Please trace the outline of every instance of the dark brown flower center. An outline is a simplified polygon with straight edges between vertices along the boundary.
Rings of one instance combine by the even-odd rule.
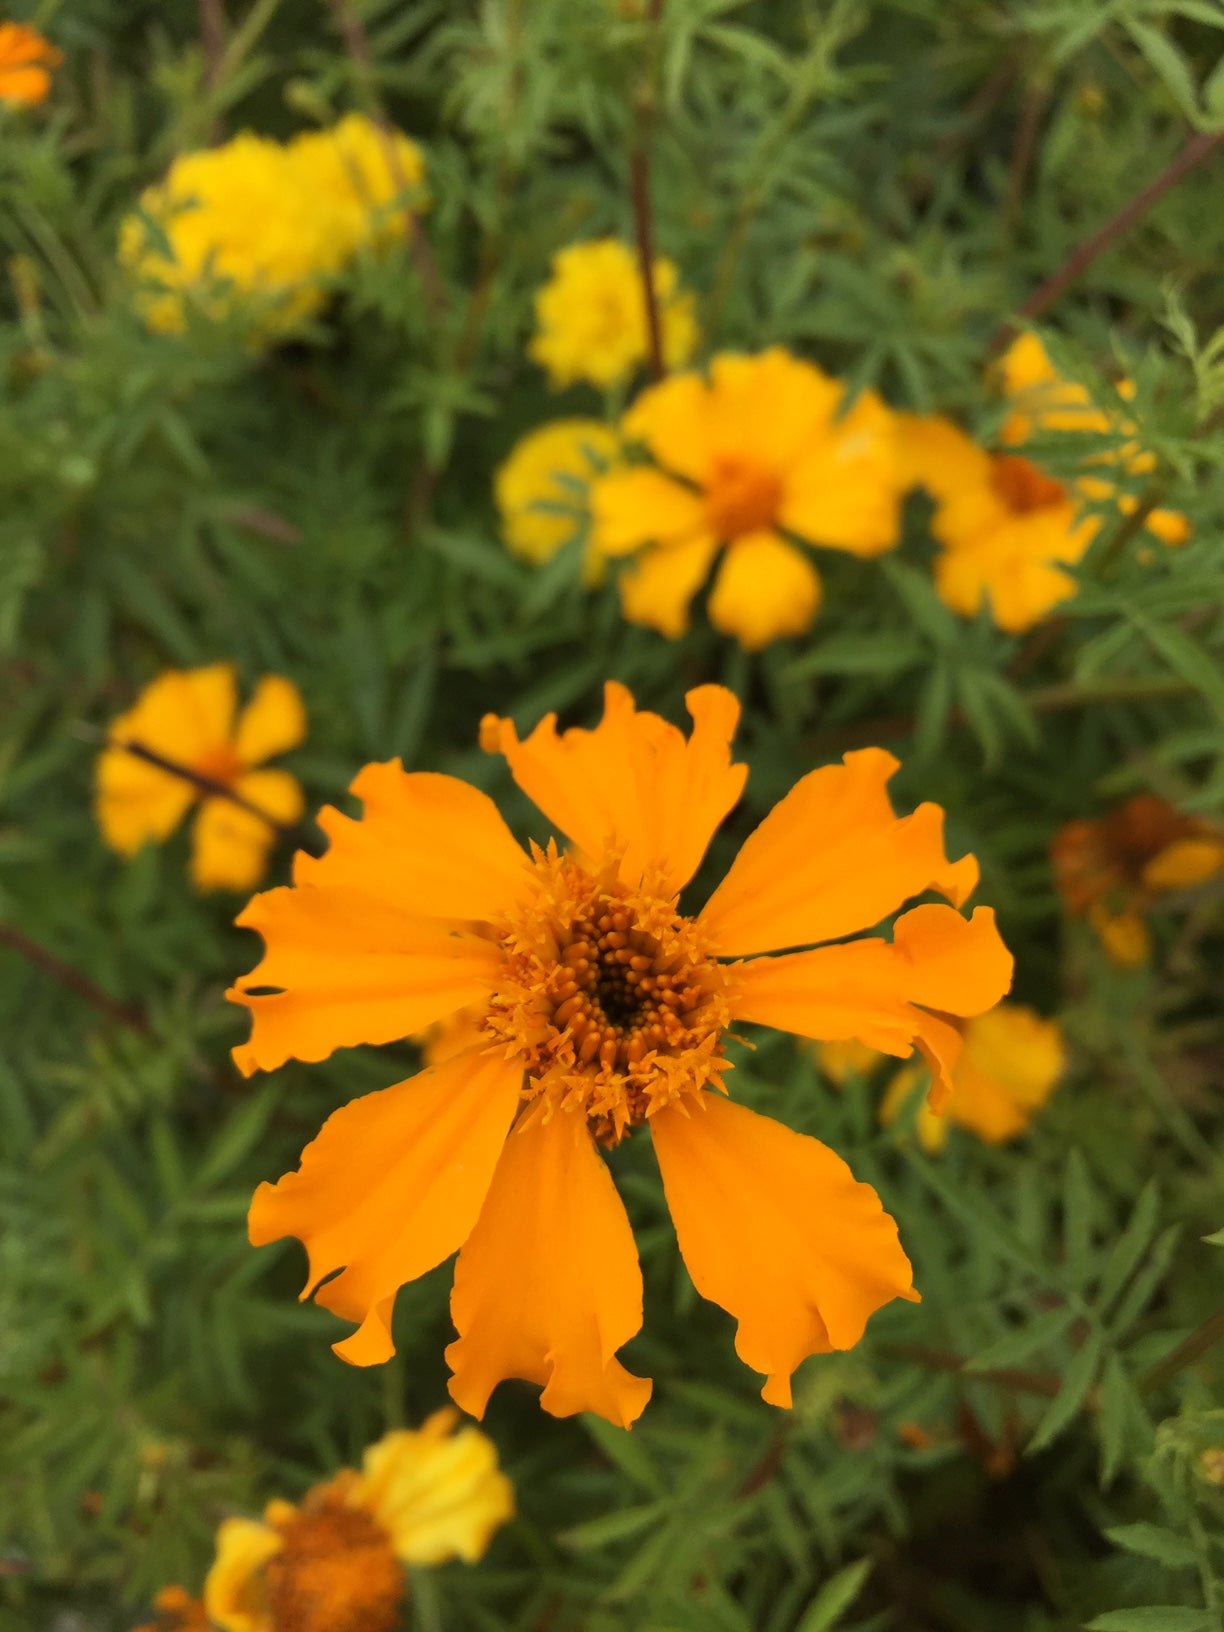
[[[282,1528],[283,1548],[268,1561],[266,1573],[270,1619],[275,1632],[391,1632],[399,1623],[399,1611],[404,1595],[404,1572],[393,1551],[388,1534],[368,1512],[332,1500],[304,1507]]]
[[[732,456],[722,456],[713,461],[706,483],[706,512],[711,529],[719,539],[729,540],[775,524],[780,495],[780,483],[775,473],[751,461]]]
[[[1030,461],[1017,455],[1006,454],[994,457],[991,472],[991,481],[996,493],[1016,515],[1025,515],[1062,504],[1066,497],[1066,491],[1062,483],[1048,476]]]

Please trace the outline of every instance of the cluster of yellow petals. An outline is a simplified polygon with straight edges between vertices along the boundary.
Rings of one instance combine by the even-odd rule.
[[[513,555],[539,566],[580,535],[587,534],[584,574],[587,583],[599,582],[605,562],[590,538],[589,490],[592,482],[618,461],[621,440],[604,422],[588,418],[566,418],[547,423],[522,437],[494,475],[494,495],[499,510],[503,540]]]
[[[568,245],[553,256],[551,276],[535,295],[537,330],[529,346],[529,355],[547,371],[552,385],[558,389],[585,380],[605,390],[622,383],[648,359],[648,324],[641,268],[635,250],[613,237]],[[669,369],[682,366],[690,359],[698,339],[693,295],[680,290],[677,267],[669,258],[659,257],[653,261],[653,290],[658,312],[664,361]]]
[[[935,562],[936,588],[948,607],[964,616],[974,616],[986,602],[997,626],[1014,634],[1028,629],[1076,592],[1076,578],[1066,569],[1080,561],[1101,527],[1101,516],[1086,509],[1087,503],[1113,499],[1125,514],[1136,502],[1100,473],[1100,466],[1120,463],[1132,475],[1153,469],[1154,459],[1131,439],[1114,452],[1087,456],[1085,473],[1068,482],[1055,479],[1018,451],[1036,433],[1063,432],[1104,436],[1130,433],[1135,428],[1094,405],[1085,387],[1058,374],[1037,335],[1028,332],[1014,341],[999,364],[999,375],[1011,409],[1002,429],[1002,450],[987,450],[944,416],[899,415],[898,438],[908,483],[924,486],[936,503],[931,528],[942,549]],[[1168,545],[1182,543],[1190,534],[1189,522],[1177,512],[1156,509],[1145,521],[1149,530]],[[1120,394],[1131,395],[1130,382],[1121,382]]]
[[[13,21],[5,21],[0,24],[0,106],[21,107],[35,106],[45,100],[51,88],[53,70],[62,63],[62,54],[33,27]]]
[[[959,1125],[988,1144],[1003,1144],[1024,1132],[1049,1098],[1066,1069],[1067,1051],[1060,1025],[1024,1005],[1005,1003],[986,1013],[967,1020],[963,1028],[963,1049],[952,1073],[952,1092],[943,1117],[936,1117],[925,1103],[918,1108],[915,1124],[918,1140],[932,1154],[945,1146],[950,1125]],[[886,1125],[896,1120],[921,1088],[924,1072],[909,1065],[893,1076],[880,1107],[880,1121]]]
[[[238,713],[236,672],[231,664],[220,663],[189,671],[165,671],[144,689],[134,706],[111,723],[96,769],[95,813],[105,842],[122,855],[132,856],[144,843],[165,841],[195,803],[200,804],[192,832],[191,879],[198,890],[251,890],[262,878],[280,827],[299,821],[305,802],[299,782],[285,770],[261,768],[266,760],[296,747],[306,735],[306,714],[296,685],[281,676],[262,677],[249,703]],[[169,766],[181,767],[188,775],[176,774]]]
[[[1224,873],[1224,834],[1207,819],[1179,814],[1167,801],[1152,793],[1137,795],[1101,818],[1084,818],[1065,824],[1050,847],[1056,885],[1068,913],[1086,918],[1098,934],[1111,960],[1121,967],[1138,967],[1150,958],[1151,938],[1144,916],[1154,897],[1165,892],[1192,888]]]
[[[347,1469],[309,1491],[300,1505],[274,1499],[260,1521],[237,1517],[222,1521],[202,1600],[192,1599],[179,1587],[166,1588],[157,1598],[158,1622],[141,1632],[394,1632],[405,1597],[404,1566],[430,1566],[456,1557],[472,1563],[483,1555],[495,1530],[515,1513],[514,1488],[498,1468],[495,1447],[471,1425],[457,1429],[458,1414],[449,1407],[432,1415],[419,1430],[393,1430],[365,1451],[361,1470]]]
[[[139,306],[148,326],[161,333],[184,329],[189,306],[212,319],[240,311],[265,338],[285,331],[323,306],[328,281],[363,250],[378,249],[406,230],[405,210],[422,207],[424,164],[420,149],[401,133],[384,131],[362,115],[350,114],[329,130],[302,134],[285,144],[244,131],[218,147],[179,155],[162,181],[142,194],[140,213],[126,217],[120,229],[119,258],[140,283]]]
[[[458,1251],[451,1310],[459,1336],[447,1351],[454,1400],[477,1417],[502,1378],[543,1384],[542,1405],[558,1416],[589,1409],[627,1427],[643,1409],[652,1387],[616,1358],[642,1324],[642,1284],[632,1230],[599,1149],[640,1125],[650,1130],[681,1252],[699,1291],[736,1317],[738,1355],[766,1378],[764,1398],[789,1405],[791,1373],[807,1355],[853,1346],[875,1308],[913,1293],[911,1268],[879,1199],[829,1148],[725,1097],[724,1027],[735,1020],[779,1027],[813,1039],[854,1039],[903,1059],[917,1046],[932,1065],[936,1099],[946,1098],[962,1039],[955,1020],[992,1008],[1010,984],[1011,964],[988,909],[956,910],[977,883],[976,862],[947,860],[938,806],[897,817],[886,790],[897,761],[873,748],[807,774],[758,826],[700,913],[682,914],[677,902],[743,787],[747,769],[729,757],[740,705],[717,685],[689,693],[690,737],[609,683],[600,725],[558,733],[553,715],[522,741],[508,721],[485,720],[481,735],[563,841],[521,849],[488,796],[455,778],[372,764],[353,783],[363,817],[321,812],[328,853],[295,858],[293,885],[255,897],[238,921],[264,936],[265,957],[230,995],[252,1011],[252,1036],[234,1055],[243,1072],[325,1057],[336,1048],[394,1041],[460,1017],[439,1060],[413,1078],[341,1106],[303,1153],[300,1169],[258,1189],[249,1218],[254,1244],[296,1235],[309,1253],[308,1295],[358,1328],[335,1349],[357,1365],[387,1359],[396,1291]],[[953,903],[901,908],[931,890]],[[898,913],[890,936],[864,933]]]
[[[618,468],[595,483],[591,499],[596,547],[608,557],[631,557],[619,580],[625,618],[677,639],[687,628],[691,602],[703,585],[721,548],[725,550],[708,602],[710,622],[751,651],[809,628],[821,603],[821,582],[804,544],[836,549],[862,557],[877,556],[897,545],[903,485],[892,414],[874,392],[863,391],[846,407],[846,386],[780,347],[756,355],[718,354],[711,362],[708,379],[695,371],[675,375],[644,391],[623,418],[622,434],[648,451],[652,462]]]

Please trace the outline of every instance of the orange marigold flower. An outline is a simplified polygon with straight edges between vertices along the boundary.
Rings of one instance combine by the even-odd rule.
[[[158,1591],[153,1601],[157,1619],[138,1628],[133,1632],[212,1632],[202,1600],[191,1597],[181,1586],[172,1585]]]
[[[62,54],[33,27],[13,21],[0,22],[0,103],[16,107],[37,105],[45,99],[51,87],[52,71],[62,63]]]
[[[305,711],[296,685],[281,676],[266,676],[259,682],[250,703],[237,715],[236,675],[232,664],[221,663],[190,671],[166,671],[145,688],[134,707],[110,724],[107,745],[96,765],[96,815],[106,843],[123,855],[132,856],[146,841],[165,841],[197,799],[201,803],[193,831],[191,878],[198,889],[251,890],[262,876],[280,825],[297,822],[305,805],[298,780],[283,770],[254,768],[301,743],[306,731]],[[207,793],[196,778],[218,788],[217,794]],[[180,776],[166,766],[180,766],[189,774]],[[220,791],[229,789],[242,804]]]
[[[209,1623],[224,1632],[389,1632],[400,1624],[399,1613],[405,1597],[404,1565],[433,1565],[457,1556],[472,1563],[484,1553],[495,1530],[514,1513],[514,1489],[497,1467],[496,1450],[484,1434],[469,1426],[454,1432],[459,1415],[450,1408],[435,1413],[418,1431],[394,1430],[365,1451],[362,1470],[346,1469],[310,1491],[299,1506],[278,1499],[268,1504],[263,1520],[225,1519],[218,1532],[216,1556],[205,1583],[204,1603]]]
[[[931,530],[943,548],[935,563],[936,588],[948,607],[973,617],[987,600],[996,625],[1012,634],[1027,630],[1076,592],[1076,579],[1065,569],[1081,560],[1100,528],[1101,516],[1087,512],[1084,503],[1114,498],[1124,514],[1135,509],[1135,501],[1102,475],[1087,472],[1068,483],[1054,478],[1016,450],[1036,432],[1112,433],[1134,431],[1094,405],[1085,387],[1057,374],[1036,334],[1020,335],[998,365],[1000,378],[1014,408],[1003,426],[1001,451],[988,451],[943,416],[898,415],[898,439],[908,484],[925,486],[937,504]],[[1130,473],[1150,471],[1155,460],[1131,440],[1115,452],[1089,456],[1086,467],[1121,462]],[[1190,524],[1177,512],[1156,510],[1145,521],[1150,531],[1167,544],[1181,543],[1189,536]],[[1127,396],[1129,381],[1118,387]]]
[[[1066,1046],[1060,1026],[1023,1004],[1004,1003],[963,1023],[963,1049],[951,1073],[952,1089],[944,1117],[935,1116],[925,1104],[918,1111],[916,1130],[920,1142],[930,1153],[944,1148],[950,1123],[962,1126],[987,1143],[1002,1144],[1022,1133],[1049,1097],[1066,1069]],[[923,1073],[920,1067],[905,1067],[893,1077],[880,1108],[880,1121],[884,1126],[894,1122],[921,1084]]]
[[[845,386],[776,346],[758,355],[721,354],[713,359],[708,381],[695,371],[674,376],[644,391],[622,421],[626,437],[646,447],[656,463],[614,471],[594,484],[591,500],[595,546],[610,557],[636,556],[619,580],[626,618],[677,639],[687,629],[690,603],[704,582],[721,545],[727,547],[707,605],[711,622],[751,651],[810,627],[820,604],[822,584],[807,554],[791,538],[869,558],[894,548],[898,540],[902,477],[894,445],[893,415],[872,391],[863,391],[844,414]]]
[[[392,1354],[391,1317],[397,1290],[459,1251],[451,1308],[459,1336],[447,1351],[454,1400],[477,1417],[502,1378],[542,1383],[544,1408],[559,1416],[590,1409],[625,1427],[641,1413],[652,1387],[615,1358],[642,1325],[642,1283],[632,1231],[599,1149],[648,1124],[682,1253],[699,1291],[737,1317],[740,1358],[766,1376],[765,1399],[789,1405],[791,1373],[808,1354],[852,1347],[875,1308],[911,1293],[911,1268],[877,1196],[827,1147],[725,1098],[725,1032],[733,1018],[782,1028],[813,1039],[857,1038],[897,1057],[921,1048],[945,1094],[961,1037],[949,1018],[991,1008],[1009,984],[1011,963],[987,907],[966,919],[951,905],[923,904],[899,916],[892,935],[847,940],[931,889],[959,905],[977,883],[976,862],[945,857],[940,809],[930,803],[898,819],[885,790],[898,762],[874,748],[808,774],[757,828],[700,914],[681,914],[676,904],[722,820],[739,799],[747,771],[729,757],[740,705],[718,685],[689,692],[690,739],[610,682],[599,727],[558,732],[552,714],[523,742],[507,720],[486,719],[481,740],[504,753],[515,781],[573,847],[520,848],[488,796],[451,776],[404,772],[397,762],[367,766],[352,785],[365,807],[360,821],[326,808],[318,819],[332,842],[323,858],[296,857],[293,886],[257,895],[237,921],[263,934],[265,958],[230,994],[253,1012],[252,1038],[234,1054],[244,1073],[327,1056],[338,1047],[394,1041],[478,1003],[484,1017],[469,1046],[413,1078],[342,1106],[304,1153],[300,1169],[256,1191],[249,1222],[255,1245],[293,1234],[306,1244],[316,1301],[359,1327],[334,1347],[353,1364],[376,1364]]]
[[[1141,793],[1101,818],[1075,820],[1063,826],[1050,846],[1055,882],[1067,912],[1090,921],[1111,959],[1122,967],[1137,967],[1150,956],[1150,937],[1143,915],[1157,893],[1196,886],[1224,871],[1224,834],[1207,819],[1182,815],[1157,794]]]

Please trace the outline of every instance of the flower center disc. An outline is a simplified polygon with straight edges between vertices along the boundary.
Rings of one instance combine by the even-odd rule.
[[[779,480],[774,473],[752,462],[733,456],[722,456],[713,461],[707,484],[706,511],[711,528],[719,539],[731,539],[774,525],[781,491]]]
[[[1025,515],[1061,504],[1066,496],[1063,484],[1041,472],[1034,464],[1019,455],[997,455],[992,462],[991,481],[996,493],[1014,514]]]
[[[507,984],[493,999],[489,1030],[521,1052],[527,1076],[525,1092],[529,1099],[544,1095],[558,1108],[583,1111],[597,1140],[612,1145],[662,1105],[718,1082],[727,1066],[721,1048],[728,1017],[722,968],[706,953],[696,923],[676,913],[673,900],[625,889],[610,870],[595,878],[572,859],[553,854],[537,856],[543,888],[539,904],[505,934]]]

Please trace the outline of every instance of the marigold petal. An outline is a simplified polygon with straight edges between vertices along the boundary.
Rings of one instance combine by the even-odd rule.
[[[193,767],[231,742],[237,697],[236,674],[232,664],[222,662],[191,671],[165,671],[146,687],[131,710],[111,723],[108,733],[111,742],[134,741],[177,763]]]
[[[647,466],[636,466],[614,471],[595,482],[591,490],[591,509],[594,547],[601,554],[614,557],[629,554],[646,544],[671,544],[705,531],[705,510],[700,495],[661,472]]]
[[[963,1052],[954,1072],[954,1091],[948,1103],[947,1117],[989,1143],[1002,1143],[1023,1132],[1052,1093],[1066,1067],[1067,1050],[1059,1025],[1020,1004],[1003,1003],[971,1020],[965,1027]]]
[[[841,549],[863,557],[872,557],[896,547],[900,536],[900,502],[904,486],[898,457],[894,415],[874,392],[864,390],[844,416],[829,426],[822,426],[799,453],[785,478],[777,518],[780,525],[814,544]]]
[[[527,1117],[507,1141],[480,1217],[458,1259],[451,1308],[459,1337],[445,1352],[454,1373],[449,1390],[462,1409],[481,1418],[493,1389],[502,1379],[517,1378],[543,1385],[542,1407],[558,1417],[590,1410],[627,1429],[644,1408],[652,1390],[650,1381],[629,1374],[614,1355],[639,1330],[642,1322],[642,1283],[633,1233],[609,1173],[581,1119],[559,1112],[547,1120],[537,1111]]]
[[[235,780],[234,792],[266,815],[268,820],[233,801],[219,797],[206,798],[195,821],[192,837],[191,877],[197,890],[223,889],[249,893],[263,877],[271,850],[279,838],[278,826],[289,826],[301,818],[305,801],[299,782],[289,773],[276,769],[249,772]]]
[[[703,534],[683,542],[647,550],[620,574],[619,587],[623,614],[628,621],[657,631],[670,639],[678,639],[688,630],[691,601],[705,582],[717,551],[717,545],[712,535]]]
[[[349,887],[392,905],[407,914],[463,921],[498,919],[530,888],[529,862],[489,796],[457,778],[434,773],[406,773],[397,760],[364,767],[351,785],[351,792],[364,802],[364,817],[353,820],[332,807],[322,809],[317,820],[331,842],[321,859],[298,853],[294,866],[294,883]]]
[[[895,815],[885,787],[899,764],[886,750],[870,748],[846,754],[841,765],[824,766],[803,777],[751,834],[699,918],[721,954],[736,956],[831,940],[874,926],[912,897],[932,888],[960,905],[978,882],[977,864],[970,855],[950,864],[944,850],[942,809],[928,802],[904,819]]]
[[[396,1555],[408,1565],[435,1565],[456,1556],[473,1563],[484,1554],[494,1531],[515,1512],[514,1487],[498,1468],[496,1448],[488,1437],[470,1425],[455,1430],[459,1413],[449,1408],[434,1413],[418,1430],[394,1430],[364,1451],[361,1472],[345,1493],[347,1504],[368,1510],[389,1535]]]
[[[354,1100],[334,1112],[304,1151],[299,1169],[257,1189],[249,1211],[249,1239],[258,1246],[291,1234],[304,1242],[310,1267],[303,1298],[315,1288],[316,1303],[361,1326],[357,1332],[333,1347],[355,1365],[377,1364],[394,1353],[390,1330],[391,1309],[397,1289],[438,1265],[465,1241],[477,1219],[519,1099],[521,1064],[470,1052],[389,1088]]]
[[[1164,847],[1142,867],[1142,883],[1149,890],[1170,890],[1193,887],[1217,875],[1224,867],[1224,839],[1203,836],[1178,838]]]
[[[905,487],[923,486],[937,500],[952,500],[965,491],[989,486],[992,464],[991,455],[954,422],[943,415],[896,414],[896,445],[900,477]]]
[[[197,796],[194,783],[161,770],[119,747],[104,749],[96,764],[95,814],[105,842],[123,856],[134,855],[146,841],[162,842],[174,831]]]
[[[1149,512],[1144,521],[1145,528],[1167,546],[1176,547],[1186,542],[1193,533],[1193,523],[1181,512],[1166,508],[1156,508]]]
[[[891,944],[879,937],[753,960],[732,969],[727,997],[734,1017],[788,1031],[820,1041],[857,1040],[884,1053],[904,1057],[916,1043],[930,1059],[943,1092],[936,1101],[951,1091],[950,1074],[960,1047],[958,1032],[941,1015],[971,1016],[994,1006],[1009,988],[1014,963],[998,935],[992,909],[979,907],[969,920],[947,905],[930,904],[917,907],[898,918]]]
[[[707,604],[710,621],[721,632],[734,636],[747,651],[759,650],[776,639],[805,632],[815,618],[821,601],[821,580],[803,552],[768,529],[740,536],[726,551]]]
[[[257,966],[238,981],[226,996],[250,1009],[253,1022],[251,1040],[233,1051],[241,1071],[274,1070],[289,1059],[322,1060],[337,1048],[386,1043],[412,1035],[469,1004],[486,1001],[501,968],[499,949],[489,940],[452,931],[442,923],[405,917],[394,902],[344,885],[324,888],[298,885],[257,894],[236,920],[239,926],[256,930],[265,938],[266,952]]]
[[[306,712],[299,689],[293,682],[283,676],[267,675],[259,681],[250,701],[239,716],[234,746],[238,758],[245,766],[253,766],[296,747],[305,739],[307,728]]]
[[[713,455],[708,403],[710,389],[697,372],[674,374],[642,392],[624,417],[621,426],[627,438],[644,444],[664,468],[701,486],[707,476]]]
[[[974,540],[943,550],[934,562],[936,590],[947,606],[964,616],[975,616],[988,598],[994,623],[1011,634],[1031,628],[1055,607],[1075,594],[1078,582],[1061,565],[1079,562],[1102,525],[1098,516],[1083,514],[1074,504],[1066,503],[1003,521]]]
[[[748,768],[730,761],[730,743],[739,718],[739,702],[726,688],[705,685],[687,693],[686,702],[694,722],[690,738],[654,713],[636,709],[630,692],[616,681],[605,685],[605,712],[594,730],[575,728],[557,734],[555,714],[548,715],[522,743],[511,721],[498,721],[499,744],[517,784],[549,819],[590,858],[621,852],[620,879],[635,888],[648,873],[662,896],[674,895],[693,876],[717,827],[741,795]]]
[[[273,1632],[263,1567],[283,1547],[283,1538],[277,1530],[262,1522],[241,1517],[223,1519],[217,1531],[214,1561],[206,1577],[203,1594],[204,1606],[209,1622],[223,1632]]]
[[[870,1186],[856,1181],[847,1165],[829,1147],[742,1106],[708,1093],[691,1113],[679,1105],[665,1107],[649,1122],[682,1255],[698,1291],[737,1318],[736,1352],[749,1367],[767,1375],[762,1398],[781,1407],[791,1405],[790,1375],[807,1355],[849,1348],[860,1340],[870,1314],[896,1297],[914,1300],[911,1265],[900,1245],[895,1224]]]

